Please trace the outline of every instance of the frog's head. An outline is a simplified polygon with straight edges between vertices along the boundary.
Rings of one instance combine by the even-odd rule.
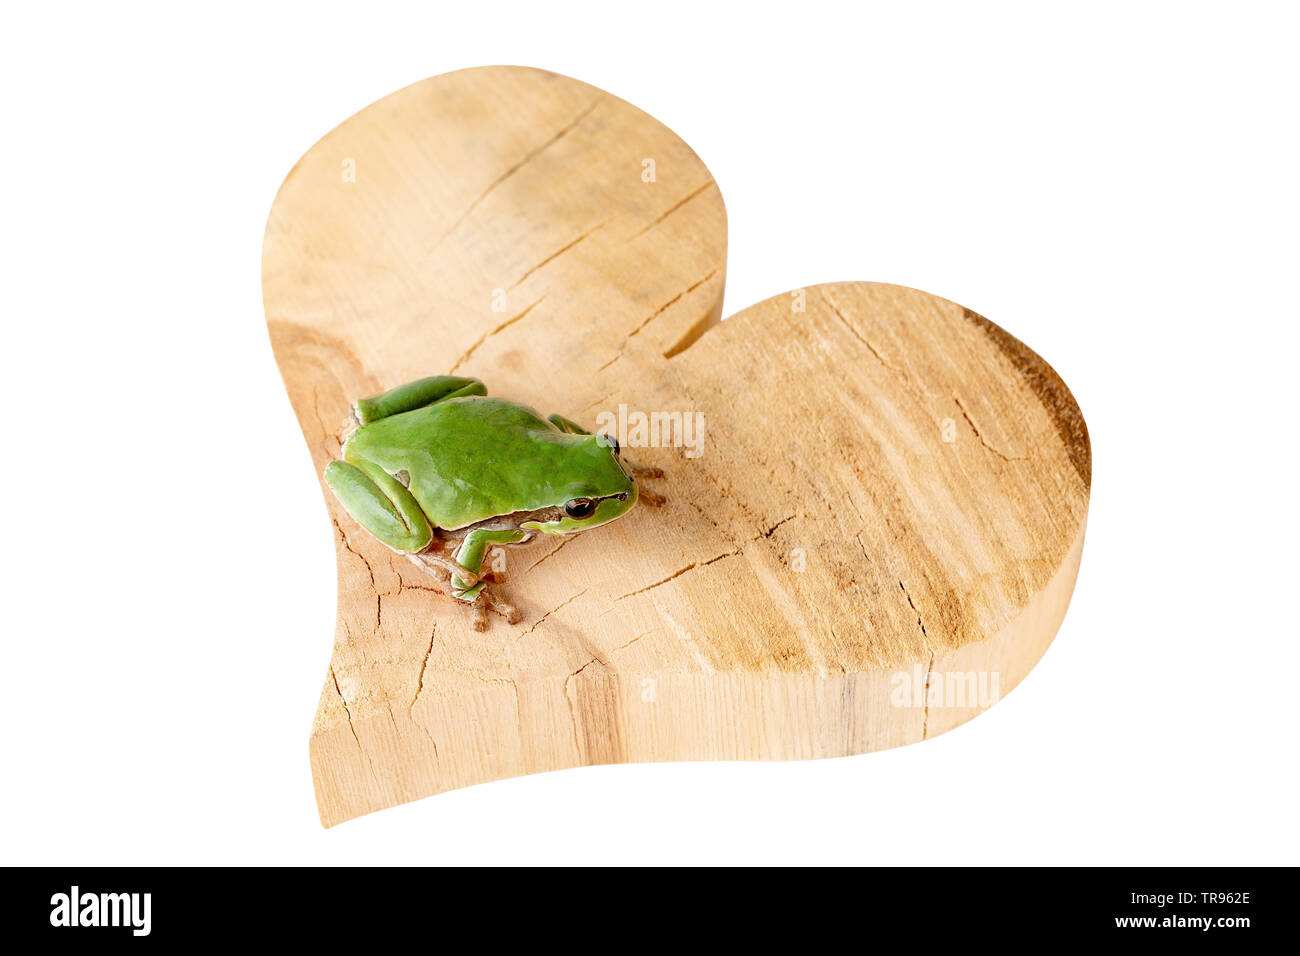
[[[565,456],[567,476],[561,492],[553,503],[553,517],[526,522],[523,526],[549,534],[569,534],[600,526],[616,519],[631,509],[639,499],[636,483],[621,460],[618,442],[608,435],[564,435],[569,451]]]

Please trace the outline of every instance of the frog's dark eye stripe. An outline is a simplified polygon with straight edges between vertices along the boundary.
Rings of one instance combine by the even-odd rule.
[[[568,501],[564,506],[564,511],[569,517],[577,519],[584,519],[591,516],[596,509],[596,502],[588,498],[576,498]]]
[[[620,444],[616,438],[606,433],[598,436],[604,444],[612,448],[617,457],[620,453]]]

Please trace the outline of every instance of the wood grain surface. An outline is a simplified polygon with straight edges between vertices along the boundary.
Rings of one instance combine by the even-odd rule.
[[[664,469],[664,508],[638,507],[611,526],[506,551],[503,594],[523,611],[523,622],[474,632],[471,614],[436,591],[440,583],[363,532],[322,485],[338,550],[338,626],[309,746],[320,813],[325,825],[448,789],[515,775],[597,763],[656,760],[807,758],[855,754],[919,741],[968,720],[1022,679],[1052,640],[1069,600],[1082,550],[1091,471],[1087,428],[1066,386],[1041,358],[990,321],[939,297],[897,286],[848,282],[791,290],[721,321],[727,227],[720,191],[695,153],[665,127],[629,104],[578,81],[528,68],[490,67],[433,77],[378,101],[326,136],[291,170],[272,208],[264,243],[264,295],[272,345],[318,473],[335,456],[350,401],[420,376],[453,372],[481,377],[492,393],[595,426],[598,413],[680,413],[703,425],[696,446],[638,447],[627,456]]]

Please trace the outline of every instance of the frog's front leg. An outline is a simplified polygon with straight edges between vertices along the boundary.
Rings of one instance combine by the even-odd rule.
[[[488,529],[475,529],[466,535],[456,554],[456,563],[477,577],[489,546],[496,544],[513,544],[521,542],[529,536],[529,532],[519,529],[492,530]],[[481,580],[476,584],[465,583],[458,574],[453,574],[451,582],[457,597],[466,601],[473,601],[485,586]]]
[[[474,575],[478,575],[489,545],[497,544],[516,544],[529,537],[529,532],[518,529],[492,530],[488,529],[476,529],[467,534],[456,554],[456,562]],[[514,607],[486,593],[486,582],[480,580],[471,586],[457,574],[452,574],[451,581],[453,596],[468,603],[477,603],[480,612],[475,624],[476,629],[483,630],[486,626],[485,611],[490,609],[505,616],[510,623],[516,623],[520,615]]]
[[[483,396],[488,392],[480,379],[452,376],[432,376],[407,383],[377,395],[359,400],[354,405],[353,412],[358,424],[365,425],[404,412],[436,403],[447,399],[474,395]]]
[[[576,434],[585,435],[590,433],[573,421],[562,416],[557,413],[549,415],[547,420],[557,427],[560,431],[572,434]]]
[[[324,478],[349,514],[366,530],[390,548],[403,553],[419,552],[433,540],[433,530],[418,503],[406,487],[377,465],[363,461],[354,462],[334,460],[325,467]]]

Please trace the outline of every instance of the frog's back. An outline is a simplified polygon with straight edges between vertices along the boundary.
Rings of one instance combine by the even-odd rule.
[[[603,493],[600,487],[615,479],[611,467],[623,475],[612,455],[586,435],[566,434],[528,407],[490,396],[472,396],[443,400],[360,427],[348,441],[344,457],[369,460],[405,482],[430,521],[439,528],[454,529],[508,513],[541,509],[572,498]]]

